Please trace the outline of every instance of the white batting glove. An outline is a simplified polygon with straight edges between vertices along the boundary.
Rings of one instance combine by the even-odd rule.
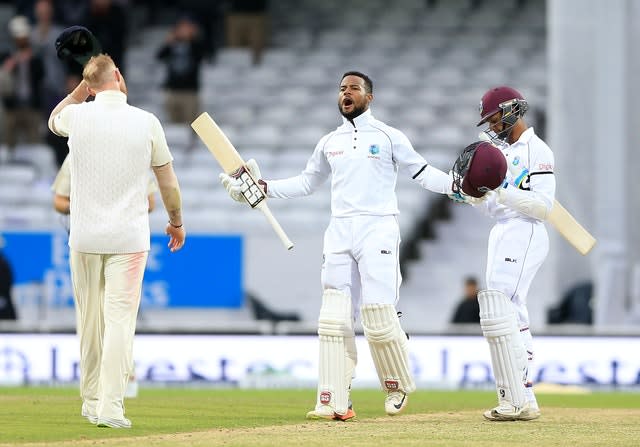
[[[246,202],[244,195],[242,193],[242,181],[225,173],[221,173],[219,176],[220,181],[232,199],[238,202]],[[250,159],[245,165],[248,172],[264,191],[266,188],[266,183],[261,180],[261,173],[258,165],[255,159]]]
[[[242,194],[241,189],[241,181],[238,179],[232,177],[225,173],[220,173],[219,178],[223,186],[227,191],[230,197],[234,200],[238,202],[244,202],[245,200]]]
[[[260,170],[258,165],[255,159],[251,159],[247,161],[245,165],[247,169],[251,175],[256,181],[257,182],[262,178]]]

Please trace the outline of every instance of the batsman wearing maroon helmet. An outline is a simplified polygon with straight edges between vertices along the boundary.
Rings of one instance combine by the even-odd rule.
[[[523,119],[528,106],[523,96],[513,88],[503,86],[490,89],[483,96],[480,105],[480,121],[477,126],[486,125],[484,141],[475,143],[464,151],[454,166],[454,191],[459,190],[463,198],[496,220],[489,236],[486,272],[486,289],[478,294],[481,328],[489,345],[499,404],[483,414],[486,419],[494,421],[530,420],[540,417],[540,410],[533,391],[531,369],[534,353],[527,306],[527,295],[534,277],[547,256],[549,245],[547,231],[543,223],[552,207],[555,193],[554,160],[553,153],[547,145]]]

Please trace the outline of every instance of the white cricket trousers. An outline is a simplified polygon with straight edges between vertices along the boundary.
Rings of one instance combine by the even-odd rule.
[[[323,261],[321,278],[323,289],[337,289],[352,297],[353,314],[358,315],[360,306],[364,304],[397,304],[401,279],[399,257],[400,234],[398,222],[395,215],[380,216],[332,217],[324,236],[324,244]]]
[[[140,299],[142,283],[148,252],[142,252],[127,254],[89,254],[70,250],[70,262],[76,312],[77,332],[80,342],[80,393],[86,408],[100,418],[124,419],[124,408],[123,401],[132,362],[133,341]]]
[[[494,289],[502,292],[511,300],[517,312],[519,326],[521,330],[528,328],[529,324],[529,317],[527,307],[527,294],[537,272],[548,254],[549,246],[548,235],[544,223],[538,221],[525,219],[509,219],[509,220],[497,222],[490,232],[488,247],[486,278],[487,289]]]

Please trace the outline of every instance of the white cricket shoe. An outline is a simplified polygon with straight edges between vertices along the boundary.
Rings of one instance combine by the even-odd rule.
[[[402,391],[390,391],[387,396],[385,400],[385,410],[388,415],[393,416],[398,414],[406,407],[408,399],[408,395]]]
[[[97,424],[97,416],[90,411],[85,403],[83,403],[81,411],[81,416],[87,418],[89,422],[93,424]]]
[[[529,403],[525,404],[523,407],[519,408],[505,402],[494,408],[483,413],[485,419],[492,421],[517,421],[521,420],[524,421],[533,420],[539,418],[541,413],[539,409],[530,407]]]
[[[109,418],[97,418],[97,427],[120,428],[131,428],[132,424],[130,420],[126,418],[121,419]]]
[[[347,421],[356,417],[356,414],[353,408],[350,402],[346,413],[342,415],[343,414],[336,413],[331,406],[325,405],[320,406],[306,414],[306,419],[317,420],[321,419],[330,420]]]

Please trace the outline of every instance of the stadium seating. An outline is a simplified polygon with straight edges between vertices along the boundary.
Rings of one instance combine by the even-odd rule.
[[[543,109],[546,98],[544,1],[452,0],[431,2],[420,0],[361,0],[346,2],[335,0],[286,0],[271,2],[272,44],[265,52],[262,65],[254,66],[248,49],[221,48],[213,61],[207,61],[202,69],[202,108],[212,114],[245,158],[257,158],[266,178],[297,175],[303,168],[317,141],[341,123],[336,104],[337,87],[341,73],[355,68],[370,73],[374,81],[373,114],[406,132],[416,149],[438,168],[448,170],[460,149],[478,137],[475,125],[478,101],[486,87],[509,82],[532,96],[531,107]],[[193,133],[187,125],[166,124],[161,86],[164,72],[153,56],[168,32],[168,25],[134,30],[126,56],[126,71],[131,103],[149,109],[162,119],[184,193],[184,211],[190,230],[216,232],[243,231],[269,235],[269,229],[254,211],[230,202],[217,182],[217,164],[199,142],[192,148]],[[456,220],[439,225],[438,241],[421,244],[422,260],[410,266],[401,299],[414,309],[404,321],[410,331],[442,330],[446,325],[448,311],[455,303],[462,277],[482,268],[474,263],[472,272],[460,266],[463,260],[484,260],[484,249],[466,250],[473,244],[461,241],[459,225],[470,216],[454,213]],[[28,196],[38,182],[49,183],[55,173],[52,158],[36,147],[21,149],[20,157],[34,166],[0,166],[0,229],[20,222],[57,223],[41,189],[22,207],[14,207],[17,198]],[[320,243],[329,212],[328,185],[314,196],[285,203],[274,201],[272,206],[283,226],[294,234],[304,234],[311,224],[320,229],[314,236]],[[402,237],[409,235],[435,196],[405,179],[398,179]],[[266,301],[277,308],[301,312],[307,321],[315,319],[318,292],[309,301],[287,291],[276,292],[277,285],[264,292]],[[151,215],[152,229],[161,232],[167,222],[161,211]],[[303,268],[309,268],[319,278],[319,252]],[[506,25],[524,16],[515,30]],[[233,217],[219,210],[234,207]],[[246,276],[247,288],[253,288],[252,277]],[[11,194],[5,187],[13,183]]]

